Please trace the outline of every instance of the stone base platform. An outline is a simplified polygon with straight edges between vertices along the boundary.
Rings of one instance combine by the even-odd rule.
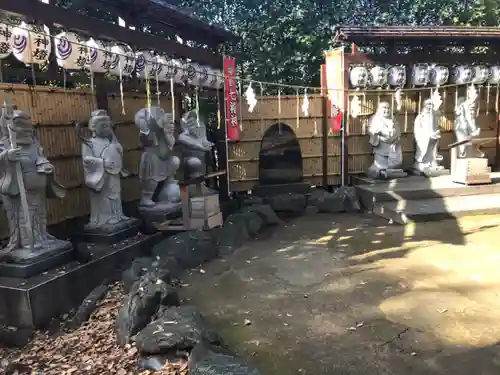
[[[116,225],[110,225],[109,228],[102,228],[94,229],[86,227],[84,230],[82,238],[85,242],[93,243],[112,244],[122,241],[135,235],[139,232],[139,229],[141,224],[140,220],[133,218],[129,218],[129,219],[120,223]]]
[[[500,172],[491,173],[492,183],[488,184],[470,186],[453,182],[451,176],[441,176],[428,178],[424,176],[409,176],[404,178],[387,181],[376,181],[369,178],[360,176],[352,177],[352,183],[356,188],[357,193],[363,208],[376,214],[402,224],[412,221],[418,221],[441,220],[446,218],[477,214],[500,213]]]
[[[27,279],[7,277],[0,277],[0,325],[34,329],[43,328],[54,318],[80,305],[83,300],[95,287],[116,276],[131,263],[133,259],[147,253],[154,244],[161,239],[161,233],[150,236],[140,235],[123,241],[115,245],[94,244],[90,250],[92,255],[86,263],[80,263],[75,261]]]

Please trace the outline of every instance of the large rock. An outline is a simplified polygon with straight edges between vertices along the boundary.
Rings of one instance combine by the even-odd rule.
[[[176,289],[162,280],[156,273],[148,273],[140,278],[140,280],[134,283],[128,295],[125,297],[124,302],[118,313],[116,327],[117,340],[120,346],[124,346],[130,342],[130,338],[138,332],[148,324],[161,305],[179,305],[179,298]]]
[[[312,191],[309,200],[309,204],[316,207],[319,212],[328,213],[354,212],[360,210],[360,205],[354,187],[349,187],[348,186],[336,188],[333,194],[321,189],[316,189]]]
[[[255,212],[251,211],[247,211],[245,212],[239,212],[229,215],[225,221],[225,225],[229,223],[236,223],[240,222],[245,225],[250,236],[255,236],[262,229],[264,225],[264,221],[260,215]]]
[[[138,333],[135,339],[136,346],[143,354],[156,354],[163,353],[174,350],[189,350],[199,343],[204,340],[211,343],[220,344],[221,340],[217,333],[208,328],[201,314],[193,306],[181,306],[164,308],[158,313],[158,319],[155,320]]]
[[[173,258],[177,261],[182,268],[187,269],[196,267],[203,263],[216,257],[217,253],[216,243],[212,234],[208,231],[197,230],[195,231],[187,231],[177,234],[166,239],[152,248],[153,255],[158,257],[160,261]]]
[[[274,211],[277,212],[291,214],[302,214],[305,212],[307,205],[307,197],[303,194],[298,194],[290,193],[288,194],[281,194],[269,197],[267,200]]]
[[[195,347],[191,353],[188,361],[189,375],[259,375],[261,373],[247,363],[243,359],[236,356],[227,349],[202,342]]]
[[[270,205],[264,204],[253,204],[242,209],[242,212],[253,212],[257,214],[261,217],[264,222],[264,225],[269,226],[278,225],[284,223],[278,217]]]
[[[218,254],[224,256],[230,254],[236,249],[240,247],[247,241],[251,238],[247,226],[246,221],[238,219],[234,220],[230,219],[231,214],[221,228],[217,228],[213,230],[214,237],[216,241],[218,249]]]

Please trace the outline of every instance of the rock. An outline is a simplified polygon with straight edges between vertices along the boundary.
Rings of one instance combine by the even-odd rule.
[[[313,190],[309,199],[309,204],[317,207],[319,212],[328,213],[333,213],[352,212],[360,210],[360,205],[356,195],[354,187],[338,187],[332,194],[322,189],[317,189]]]
[[[269,197],[268,201],[272,209],[276,212],[286,213],[291,214],[302,214],[305,212],[307,204],[307,197],[303,194],[281,194]]]
[[[248,211],[246,212],[241,212],[232,214],[227,217],[225,223],[235,223],[239,221],[243,222],[247,229],[248,234],[251,236],[255,236],[261,230],[264,225],[264,221],[260,215],[252,211]]]
[[[120,346],[124,346],[130,342],[130,337],[134,335],[148,324],[153,316],[161,305],[179,305],[179,298],[176,289],[162,280],[156,273],[148,273],[140,278],[140,280],[134,283],[129,294],[125,297],[123,305],[118,312],[116,330],[117,340]]]
[[[202,342],[193,349],[188,360],[189,375],[260,375],[259,371],[258,371],[243,360],[224,348],[208,344],[206,342]]]
[[[254,212],[258,214],[263,220],[265,226],[279,225],[284,222],[280,219],[278,217],[270,205],[264,204],[254,204],[249,206],[242,209],[242,212]]]
[[[173,278],[179,277],[182,271],[182,267],[177,262],[174,257],[166,256],[167,257],[155,259],[150,257],[142,257],[134,259],[130,267],[123,272],[122,275],[123,289],[125,293],[128,293],[134,283],[147,273],[154,273],[166,283],[171,283]]]
[[[171,236],[155,246],[152,251],[154,256],[164,259],[172,257],[177,261],[182,268],[187,269],[196,267],[209,260],[214,259],[217,255],[217,250],[215,241],[212,234],[207,231],[198,230],[196,231],[187,231]]]
[[[26,346],[31,340],[35,334],[34,330],[29,328],[13,327],[0,326],[0,342],[3,346],[8,347],[16,347],[20,348]]]
[[[87,321],[92,313],[95,309],[97,304],[106,294],[110,286],[106,284],[102,284],[94,289],[83,301],[79,307],[77,311],[72,318],[66,325],[67,329],[73,330],[77,328]]]
[[[208,328],[201,314],[193,306],[181,306],[164,308],[157,314],[158,318],[148,325],[138,333],[135,339],[136,346],[142,353],[149,354],[156,354],[163,353],[174,350],[187,350],[191,349],[203,340],[212,343],[221,344],[221,339],[215,332]]]
[[[243,206],[260,205],[264,204],[264,202],[263,198],[256,196],[252,196],[251,194],[250,196],[246,196],[241,199],[241,203]]]
[[[212,231],[218,248],[219,255],[224,256],[232,253],[236,249],[241,246],[250,239],[250,235],[248,231],[247,226],[246,220],[241,220],[226,220],[222,228],[217,228]]]

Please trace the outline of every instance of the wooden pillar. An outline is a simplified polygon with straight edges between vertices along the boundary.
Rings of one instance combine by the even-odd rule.
[[[225,105],[224,90],[218,90],[217,95],[218,95],[218,99],[220,114],[220,128],[217,134],[217,140],[216,144],[218,159],[218,167],[219,171],[227,169],[228,153],[226,128],[226,122]],[[226,174],[219,177],[219,194],[222,201],[229,201],[229,170],[226,170]]]
[[[322,101],[322,184],[323,188],[328,189],[328,137],[329,131],[328,127],[329,123],[329,101],[326,88],[327,88],[326,73],[326,65],[322,63],[320,72]]]

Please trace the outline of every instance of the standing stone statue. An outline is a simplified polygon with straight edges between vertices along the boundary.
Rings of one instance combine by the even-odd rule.
[[[476,102],[475,104],[476,97],[466,98],[462,97],[458,98],[455,110],[454,130],[457,142],[470,139],[479,135],[480,131],[476,124]],[[482,155],[476,155],[476,153],[470,144],[465,144],[458,146],[458,157],[482,157]]]
[[[376,179],[385,179],[403,177],[407,175],[400,167],[402,164],[402,152],[400,142],[401,133],[399,125],[393,120],[390,106],[388,102],[381,102],[378,107],[376,113],[370,118],[368,128],[368,133],[370,137],[369,141],[373,148],[374,162],[367,171],[367,175]]]
[[[3,108],[2,123],[2,138],[0,144],[0,192],[7,217],[10,235],[8,245],[0,253],[14,263],[30,263],[46,257],[51,257],[56,254],[72,248],[71,243],[51,236],[47,231],[46,197],[53,197],[63,198],[66,190],[54,180],[54,166],[44,157],[42,149],[35,136],[33,125],[29,115],[25,112],[20,110],[12,110],[6,103]]]
[[[178,138],[178,142],[182,146],[182,150],[184,161],[185,178],[194,178],[202,176],[206,174],[206,153],[212,149],[214,145],[213,143],[207,140],[206,129],[205,123],[201,120],[195,111],[189,111],[182,116],[181,123],[182,131]]]
[[[88,125],[93,137],[87,139],[82,137],[82,158],[85,184],[89,190],[90,196],[90,221],[85,227],[86,234],[101,235],[112,235],[129,228],[137,227],[138,220],[125,216],[122,209],[121,190],[121,176],[125,177],[129,174],[123,169],[123,149],[114,133],[111,119],[105,110],[97,110],[92,112]]]
[[[442,160],[442,156],[438,154],[438,148],[440,136],[440,130],[438,125],[440,115],[439,111],[434,109],[432,99],[424,100],[423,108],[416,118],[414,124],[414,134],[416,145],[415,162],[413,168],[414,173],[418,175],[425,175],[429,177],[441,174],[446,170],[438,163]]]
[[[175,143],[175,125],[173,115],[158,107],[151,107],[150,109],[144,108],[138,111],[135,116],[135,123],[140,132],[140,138],[144,151],[141,158],[139,173],[139,177],[141,181],[141,193],[140,210],[146,212],[168,213],[176,210],[180,208],[180,187],[175,179],[175,175],[180,165],[180,159],[172,153]],[[154,200],[155,193],[159,194],[156,200]],[[161,191],[157,191],[159,187]]]

